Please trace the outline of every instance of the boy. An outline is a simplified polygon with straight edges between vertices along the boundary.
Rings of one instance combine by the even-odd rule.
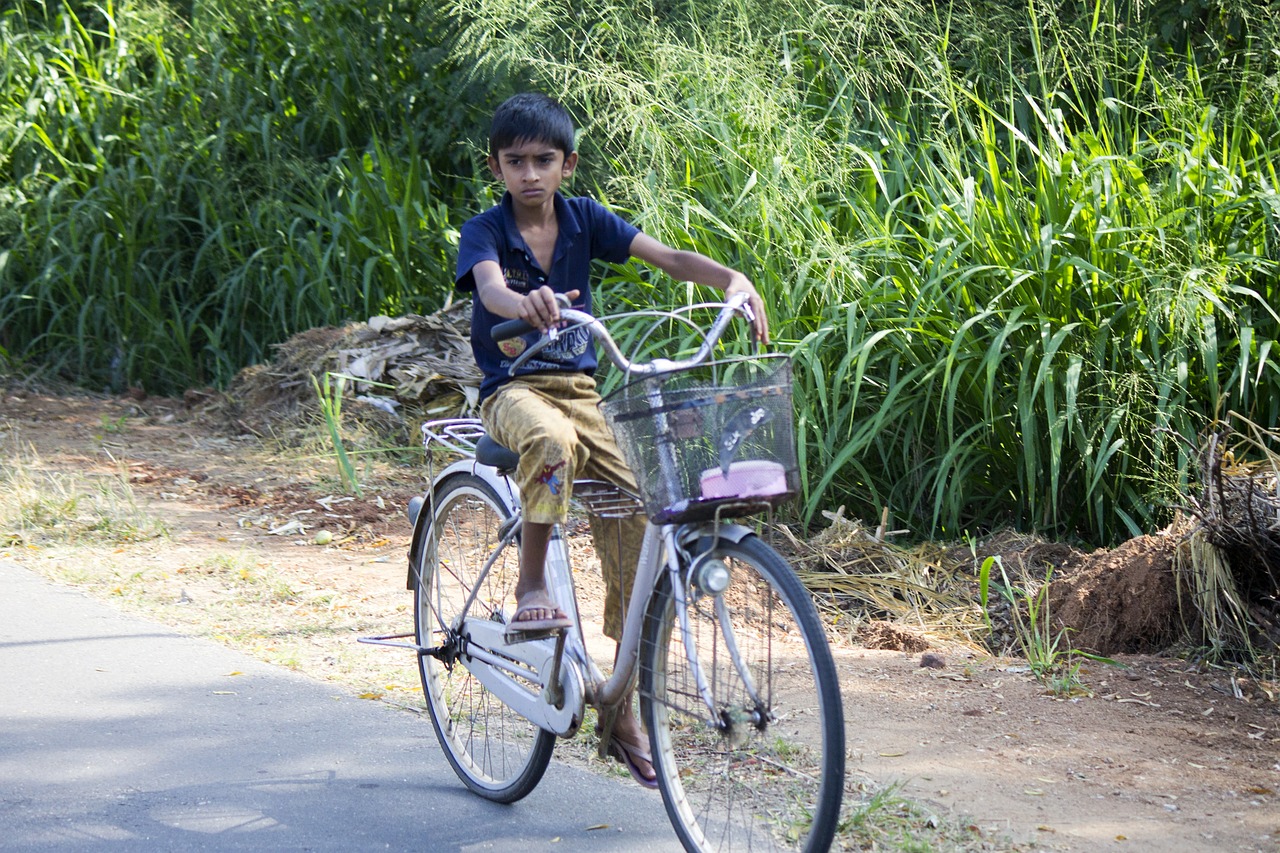
[[[560,322],[556,293],[564,293],[575,306],[591,313],[590,263],[594,258],[619,263],[636,256],[675,278],[718,287],[728,295],[747,293],[757,337],[768,342],[763,302],[747,277],[697,253],[672,249],[586,198],[565,198],[558,190],[577,165],[572,118],[559,103],[544,95],[524,92],[509,99],[495,111],[490,131],[488,166],[507,189],[499,205],[469,220],[461,230],[456,288],[475,292],[471,338],[476,360],[484,375],[480,391],[482,421],[492,438],[521,455],[517,475],[524,516],[513,629],[528,631],[567,627],[570,620],[550,596],[543,577],[546,548],[553,525],[566,519],[571,482],[578,476],[606,480],[636,492],[636,485],[602,416],[592,376],[597,363],[589,333],[584,328],[565,335],[524,366],[516,377],[507,376],[507,366],[537,338],[536,334],[500,343],[492,340],[489,329],[505,319],[520,318],[542,331]],[[606,579],[605,633],[616,641],[621,637],[622,596],[629,592],[645,518],[616,522],[615,535],[604,535],[604,520],[592,518],[592,530]],[[644,786],[657,787],[645,738],[628,697],[616,719],[607,749]],[[609,547],[616,540],[623,555]]]

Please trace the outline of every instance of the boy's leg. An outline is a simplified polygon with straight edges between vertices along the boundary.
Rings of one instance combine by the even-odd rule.
[[[514,592],[517,602],[517,609],[512,624],[523,622],[537,622],[566,618],[566,614],[550,596],[545,579],[545,554],[553,525],[526,523],[522,524],[519,560],[519,575]]]
[[[626,607],[632,591],[637,563],[647,521],[642,511],[634,515],[622,518],[589,517],[593,539],[600,560],[606,587],[604,634],[616,641],[621,638]],[[627,465],[615,438],[599,407],[599,398],[591,385],[574,407],[571,414],[578,440],[587,451],[585,461],[577,476],[602,480],[622,487],[634,493],[639,491],[633,474]]]
[[[551,597],[545,582],[545,553],[552,526],[564,520],[567,513],[571,482],[585,455],[585,449],[579,444],[574,426],[557,399],[556,388],[536,389],[522,382],[513,382],[484,402],[481,413],[486,429],[494,440],[519,453],[520,461],[516,476],[521,498],[524,521],[520,554],[520,575],[516,585],[517,610],[512,624],[538,622],[545,628],[548,620],[568,624],[567,616]]]
[[[593,538],[601,563],[602,573],[606,583],[605,619],[604,630],[607,636],[619,641],[622,635],[622,623],[627,602],[632,594],[637,563],[646,523],[643,514],[621,519],[603,519],[591,516]],[[608,746],[609,752],[629,767],[647,787],[656,784],[656,772],[652,765],[648,739],[635,713],[633,696],[630,692],[623,699],[609,737],[622,743],[620,747]],[[615,669],[621,648],[620,641],[615,655]]]
[[[634,584],[637,564],[647,521],[642,514],[624,518],[607,518],[588,516],[594,545],[600,561],[602,574],[605,584],[605,600],[603,633],[616,641],[621,640],[624,619]]]
[[[620,641],[627,602],[632,594],[638,559],[647,522],[643,513],[623,518],[590,517],[591,530],[606,585],[604,633],[616,641]],[[572,414],[579,441],[589,450],[586,463],[578,476],[600,479],[638,492],[633,474],[627,466],[613,434],[598,407],[599,398],[592,393],[584,396]],[[622,701],[610,732],[603,733],[610,741],[604,746],[608,752],[626,765],[637,779],[649,787],[656,787],[656,774],[649,751],[648,739],[635,712],[633,697],[630,692]]]
[[[522,501],[525,530],[521,552],[521,576],[516,588],[528,590],[517,602],[524,621],[544,612],[540,605],[554,606],[544,581],[546,540],[552,525],[566,518],[571,482],[577,476],[595,477],[634,489],[634,481],[598,408],[599,398],[589,377],[577,376],[541,376],[506,386],[482,405],[482,420],[493,439],[521,454],[517,479]],[[656,785],[647,739],[634,713],[632,696],[626,696],[609,737],[624,744],[609,751],[627,764],[649,786]],[[610,559],[614,577],[619,579],[613,608],[606,599],[606,627],[611,621],[618,627],[612,636],[621,636],[622,591],[629,591],[641,540],[635,539],[636,555],[627,560],[622,554]],[[637,524],[643,536],[644,516],[636,516],[630,524]],[[631,571],[624,574],[620,563],[631,566]]]

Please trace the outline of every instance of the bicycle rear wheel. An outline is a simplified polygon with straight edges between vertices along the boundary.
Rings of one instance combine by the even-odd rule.
[[[512,515],[485,480],[464,474],[446,481],[433,496],[434,514],[415,574],[416,633],[418,645],[439,650],[418,655],[423,687],[435,731],[450,764],[468,788],[487,799],[508,804],[532,792],[547,768],[556,737],[515,713],[480,683],[468,669],[467,636],[453,629],[486,561],[499,545],[499,529]],[[512,543],[502,552],[480,586],[468,616],[503,621],[514,606],[514,588],[518,573],[518,548]]]
[[[669,573],[659,586],[649,606],[641,651],[641,710],[650,734],[654,762],[666,809],[684,846],[691,851],[764,850],[827,851],[836,830],[844,784],[844,735],[842,706],[832,654],[810,597],[784,559],[754,535],[738,543],[708,538],[700,549],[729,568],[729,586],[719,595],[702,593],[691,583],[680,593],[689,596],[687,625],[682,626]],[[690,650],[698,667],[689,664]]]

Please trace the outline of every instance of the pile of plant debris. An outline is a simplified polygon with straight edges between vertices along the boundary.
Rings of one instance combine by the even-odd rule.
[[[837,513],[828,514],[829,526],[806,541],[793,535],[785,536],[793,565],[832,623],[839,624],[842,616],[853,616],[849,627],[861,641],[876,647],[911,651],[930,638],[957,640],[998,653],[1019,654],[1029,620],[1034,615],[1039,633],[1050,640],[1062,633],[1061,647],[1103,655],[1163,651],[1175,643],[1181,631],[1172,556],[1180,539],[1174,530],[1134,539],[1116,548],[1085,553],[1068,545],[1005,529],[965,544],[896,544],[882,527],[874,531]],[[989,557],[993,559],[984,589],[980,568]],[[886,632],[885,622],[896,627]]]
[[[1176,576],[1182,600],[1190,605],[1190,626],[1198,640],[1216,654],[1236,659],[1253,659],[1280,654],[1280,452],[1280,432],[1263,428],[1232,412],[1231,423],[1218,423],[1200,452],[1201,492],[1192,498],[1187,510],[1193,521],[1176,556]]]
[[[1067,630],[1065,642],[1073,649],[1104,655],[1181,649],[1210,661],[1264,669],[1274,667],[1280,653],[1280,436],[1232,413],[1230,422],[1216,423],[1199,448],[1199,492],[1186,496],[1175,522],[1163,531],[1134,538],[1114,548],[1082,553],[1062,545],[1038,547],[1023,552],[989,541],[979,544],[977,553],[1003,554],[1004,565],[1017,564],[1013,575],[1026,593],[1037,594],[1036,571],[1046,588],[1044,602],[1055,630]]]
[[[1267,668],[1280,655],[1280,456],[1280,434],[1247,424],[1243,433],[1222,426],[1206,439],[1201,455],[1200,494],[1187,497],[1187,506],[1166,530],[1134,538],[1114,548],[1085,552],[1070,546],[1011,531],[1001,531],[951,548],[928,542],[907,546],[895,544],[882,525],[875,531],[838,513],[826,513],[829,526],[809,539],[787,533],[783,538],[798,572],[834,622],[849,614],[861,639],[909,651],[929,635],[965,641],[998,652],[1018,652],[1033,607],[1045,638],[1061,637],[1062,648],[1102,655],[1188,650],[1211,661]],[[979,568],[989,556],[995,559],[983,590]],[[891,640],[882,627],[885,623],[895,625]]]
[[[276,346],[273,361],[240,370],[224,394],[216,396],[203,411],[231,431],[271,437],[288,442],[314,432],[314,425],[321,417],[316,383],[326,383],[343,397],[343,426],[357,433],[366,431],[385,438],[412,442],[415,425],[426,419],[472,415],[476,407],[481,374],[474,361],[469,340],[471,302],[466,299],[431,315],[377,316],[367,322],[305,330]]]
[[[865,527],[860,521],[844,518],[843,506],[835,512],[822,513],[829,525],[811,537],[800,537],[781,525],[782,545],[803,583],[811,591],[830,624],[840,625],[842,621],[864,641],[871,640],[875,647],[910,651],[928,647],[927,635],[957,637],[976,646],[982,626],[973,588],[972,556],[931,542],[905,546],[891,541],[896,531]]]

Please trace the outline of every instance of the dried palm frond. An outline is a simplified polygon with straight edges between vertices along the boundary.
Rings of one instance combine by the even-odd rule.
[[[1235,413],[1227,415],[1239,428],[1220,422],[1200,453],[1201,494],[1191,498],[1188,511],[1196,520],[1174,558],[1181,598],[1190,604],[1193,627],[1213,655],[1255,660],[1259,654],[1275,654],[1280,648],[1280,451],[1280,432],[1266,429]]]
[[[477,399],[480,377],[465,330],[470,322],[470,303],[466,302],[432,315],[408,315],[394,319],[382,316],[371,318],[363,330],[356,334],[352,344],[336,353],[337,371],[369,383],[357,383],[357,391],[376,389],[375,383],[393,386],[394,397],[403,404],[427,403],[450,393],[460,393],[466,410],[473,409]]]
[[[431,315],[377,316],[366,322],[303,331],[277,346],[271,363],[242,369],[210,414],[223,417],[239,430],[285,437],[301,413],[318,408],[312,379],[330,373],[348,376],[347,392],[358,403],[344,409],[344,419],[372,427],[374,432],[406,432],[406,424],[423,418],[471,415],[477,404],[481,375],[475,363],[469,341],[471,301],[462,301]]]
[[[1183,612],[1184,622],[1197,624],[1201,639],[1218,653],[1232,649],[1243,649],[1253,654],[1251,621],[1247,605],[1240,593],[1230,563],[1223,550],[1214,544],[1207,528],[1199,527],[1188,535],[1175,554],[1174,562],[1179,601],[1189,603],[1192,613]]]
[[[946,550],[932,542],[905,549],[879,537],[858,522],[844,519],[842,510],[825,514],[832,524],[814,537],[804,542],[782,527],[792,552],[791,559],[798,576],[822,607],[867,618],[909,622],[935,632],[959,633],[969,640],[981,624],[972,600],[971,579],[964,577],[961,565],[949,557]]]

